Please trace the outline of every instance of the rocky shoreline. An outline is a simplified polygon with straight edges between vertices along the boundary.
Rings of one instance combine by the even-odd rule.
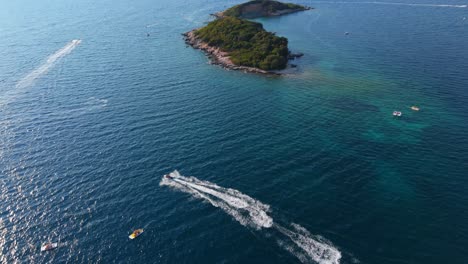
[[[199,49],[205,53],[209,58],[211,64],[218,65],[228,70],[232,70],[243,71],[247,73],[252,73],[268,75],[280,75],[282,74],[275,71],[267,71],[257,68],[237,65],[232,62],[229,57],[229,53],[223,51],[216,47],[211,46],[196,37],[195,33],[196,29],[182,34],[184,37],[185,43],[195,49]]]

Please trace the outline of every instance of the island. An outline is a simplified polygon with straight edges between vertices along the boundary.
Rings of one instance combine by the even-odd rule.
[[[215,15],[216,19],[205,26],[183,34],[187,44],[197,49],[204,51],[210,58],[211,63],[219,65],[227,69],[240,70],[247,72],[278,75],[277,70],[281,70],[286,68],[288,64],[288,60],[302,56],[302,54],[294,54],[289,51],[287,38],[276,36],[274,33],[266,31],[261,23],[246,20],[246,18],[255,18],[267,16],[277,16],[310,9],[309,7],[269,0],[255,0],[243,4],[237,5]]]
[[[268,0],[254,0],[245,3],[234,6],[222,12],[213,15],[219,18],[227,16],[231,16],[241,18],[254,18],[265,17],[278,16],[312,9],[313,8],[290,3],[284,3],[276,1]]]

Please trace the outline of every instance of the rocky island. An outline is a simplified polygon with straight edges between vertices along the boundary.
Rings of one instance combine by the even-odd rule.
[[[220,65],[227,69],[238,70],[249,72],[267,74],[279,74],[275,70],[285,69],[289,59],[303,55],[301,54],[292,54],[288,48],[288,41],[286,38],[277,36],[274,33],[266,31],[260,23],[247,20],[244,18],[254,18],[268,16],[277,16],[310,9],[310,8],[294,4],[284,3],[268,0],[255,0],[243,4],[237,5],[215,15],[216,19],[204,27],[197,29],[191,31],[183,34],[187,44],[197,49],[204,51],[210,58],[212,63]]]
[[[265,17],[278,16],[312,9],[312,8],[291,3],[284,3],[276,1],[268,0],[254,0],[245,3],[234,6],[222,12],[213,15],[219,18],[227,16],[231,16],[241,18],[252,18]]]

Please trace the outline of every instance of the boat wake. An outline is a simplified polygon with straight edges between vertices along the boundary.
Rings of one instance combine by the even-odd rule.
[[[42,65],[35,69],[24,77],[16,84],[16,88],[25,88],[33,84],[35,80],[47,72],[50,68],[54,66],[57,61],[58,60],[71,52],[77,46],[81,43],[81,40],[73,40],[68,43],[63,47],[48,57],[46,61]]]
[[[81,42],[81,40],[72,40],[63,47],[48,57],[44,63],[29,73],[20,80],[16,84],[14,89],[7,90],[5,93],[0,96],[0,107],[4,107],[16,99],[21,93],[25,92],[27,88],[34,84],[37,79],[48,72],[56,63],[59,59],[65,56],[74,50]]]
[[[157,23],[148,24],[147,23],[146,28],[154,27],[160,25],[160,22],[155,22]]]
[[[369,1],[357,2],[355,2],[335,1],[315,1],[314,3],[336,4],[370,4],[389,5],[410,6],[431,7],[439,7],[460,8],[467,8],[468,6],[468,5],[462,5],[442,4],[431,4],[415,3],[411,3],[391,2]]]
[[[271,213],[270,206],[259,201],[234,189],[221,187],[211,182],[200,180],[194,177],[184,177],[175,171],[170,174],[171,178],[163,177],[160,183],[161,186],[168,186],[191,195],[196,198],[202,199],[219,208],[231,216],[237,221],[244,226],[252,228],[258,231],[267,230],[276,240],[281,247],[295,256],[303,263],[338,264],[341,258],[341,252],[328,241],[322,237],[313,235],[303,227],[297,224],[281,224],[275,221],[268,213]]]

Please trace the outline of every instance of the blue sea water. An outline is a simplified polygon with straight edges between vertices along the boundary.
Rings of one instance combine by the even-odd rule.
[[[306,54],[295,62],[299,67],[283,77],[268,77],[225,70],[207,63],[207,58],[197,50],[186,47],[180,34],[200,26],[211,19],[209,15],[242,1],[165,1],[17,0],[0,3],[0,263],[286,263],[315,262],[293,251],[284,236],[267,227],[256,229],[199,196],[160,184],[162,175],[176,169],[183,175],[236,190],[268,206],[274,223],[293,231],[293,223],[306,229],[312,242],[320,241],[341,252],[339,263],[468,263],[468,9],[465,1],[339,1],[295,2],[312,6],[317,9],[281,17],[258,19],[266,29],[289,39],[290,49]],[[45,241],[60,242],[57,250],[41,254],[39,247]],[[127,236],[138,227],[146,231],[131,242]],[[391,115],[394,110],[403,111],[403,117],[396,119]],[[420,106],[421,112],[410,111],[412,105]]]

